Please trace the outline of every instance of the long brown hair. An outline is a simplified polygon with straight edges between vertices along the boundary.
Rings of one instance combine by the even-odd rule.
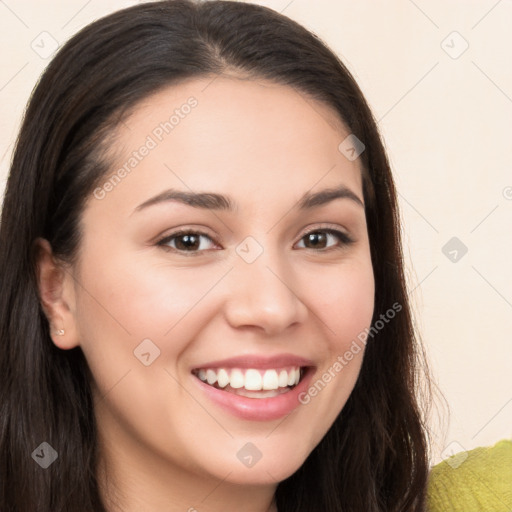
[[[262,6],[225,1],[170,0],[137,5],[114,13],[87,26],[65,44],[50,63],[33,92],[16,145],[5,194],[0,229],[0,505],[1,512],[105,512],[96,481],[97,449],[89,370],[80,348],[61,351],[50,340],[48,323],[38,297],[33,242],[38,236],[48,240],[56,257],[72,263],[80,248],[80,218],[84,203],[102,177],[111,169],[105,151],[109,135],[139,101],[160,89],[189,78],[220,74],[228,69],[285,84],[331,107],[354,135],[366,145],[361,157],[367,222],[376,287],[374,323],[396,302],[403,308],[387,326],[368,338],[361,370],[353,392],[332,427],[297,472],[278,485],[276,497],[279,512],[392,512],[416,512],[423,511],[428,471],[427,429],[419,391],[430,389],[423,351],[414,331],[404,277],[397,198],[389,164],[374,118],[357,84],[345,66],[318,37],[290,19]],[[44,471],[31,458],[32,451],[44,441],[58,448],[59,459]]]

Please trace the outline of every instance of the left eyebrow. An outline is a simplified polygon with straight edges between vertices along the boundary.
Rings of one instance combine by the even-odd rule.
[[[135,208],[134,212],[139,211],[153,205],[171,201],[179,202],[196,208],[228,211],[232,212],[237,210],[237,205],[229,196],[213,193],[204,192],[199,193],[169,189],[147,200]],[[321,206],[330,202],[336,199],[344,198],[352,201],[364,208],[364,203],[354,192],[345,186],[327,189],[314,193],[307,192],[298,200],[298,208],[301,210],[306,210]]]
[[[327,189],[314,193],[307,193],[303,195],[298,204],[300,210],[310,209],[315,207],[320,206],[339,198],[346,198],[351,200],[360,206],[364,208],[364,202],[351,190],[344,186],[339,186],[341,187]]]

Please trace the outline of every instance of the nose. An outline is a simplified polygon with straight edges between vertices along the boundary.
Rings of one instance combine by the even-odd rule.
[[[285,330],[292,325],[303,323],[308,315],[308,310],[300,296],[301,292],[298,288],[299,279],[294,279],[293,270],[285,261],[283,254],[279,254],[275,251],[264,250],[262,254],[253,262],[249,263],[241,258],[236,261],[235,266],[229,277],[229,299],[224,307],[227,320],[234,328],[248,327],[257,328],[264,331],[268,335],[275,335]]]

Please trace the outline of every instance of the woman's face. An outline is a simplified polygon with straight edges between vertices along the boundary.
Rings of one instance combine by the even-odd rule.
[[[73,291],[62,325],[67,333],[57,342],[63,349],[80,344],[94,377],[95,408],[104,457],[118,469],[142,479],[208,477],[234,484],[274,484],[295,472],[326,433],[348,399],[360,370],[364,350],[351,350],[354,339],[371,324],[374,300],[374,282],[364,210],[360,161],[347,158],[338,147],[349,134],[331,110],[285,86],[226,77],[189,81],[162,91],[142,102],[118,131],[112,149],[116,156],[110,172],[89,199],[82,217],[83,239],[74,278],[66,276]],[[334,197],[315,196],[325,190],[340,190]]]

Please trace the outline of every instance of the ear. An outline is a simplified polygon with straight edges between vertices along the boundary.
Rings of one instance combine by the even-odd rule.
[[[67,350],[78,346],[79,342],[75,314],[75,291],[73,275],[67,268],[53,256],[50,243],[46,239],[38,238],[34,243],[34,251],[37,270],[36,272],[40,303],[49,322],[50,335],[54,344],[61,349]]]

